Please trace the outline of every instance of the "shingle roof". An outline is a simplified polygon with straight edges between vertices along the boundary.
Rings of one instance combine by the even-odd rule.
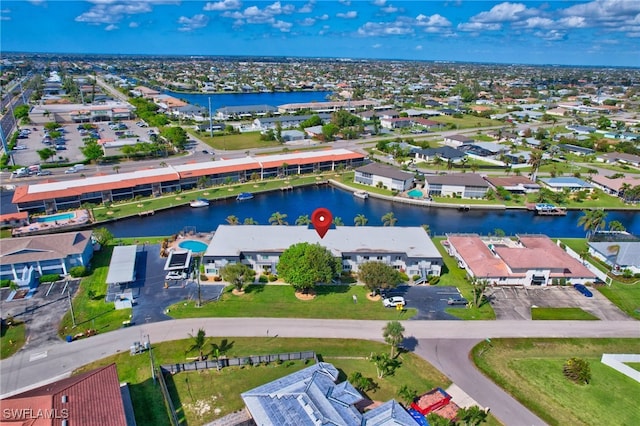
[[[92,230],[84,231],[14,238],[4,239],[0,247],[0,259],[3,264],[10,264],[48,260],[63,259],[72,254],[79,254],[83,252],[88,244],[91,244],[91,238]]]
[[[481,175],[473,173],[464,173],[460,174],[434,175],[425,175],[425,182],[429,185],[438,185],[436,184],[445,185],[465,186],[484,187],[488,187],[489,185]]]
[[[413,179],[414,175],[400,170],[394,167],[382,164],[376,163],[370,163],[366,165],[358,168],[357,167],[356,172],[362,172],[384,177],[394,179],[405,181],[406,180]]]

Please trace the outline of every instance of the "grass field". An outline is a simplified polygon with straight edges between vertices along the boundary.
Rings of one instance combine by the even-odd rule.
[[[361,319],[400,320],[408,319],[416,314],[416,309],[409,309],[399,312],[394,309],[384,308],[381,301],[371,301],[366,298],[367,290],[364,286],[349,285],[329,286],[316,286],[316,299],[303,301],[296,298],[294,288],[289,285],[250,285],[245,288],[245,294],[238,296],[231,294],[232,287],[228,287],[219,301],[214,303],[207,303],[197,309],[194,301],[177,303],[169,308],[169,315],[176,318],[213,317],[245,317],[249,314],[254,317],[290,318]],[[358,302],[354,304],[353,299],[354,294],[357,298]]]
[[[377,379],[374,365],[365,359],[373,353],[387,352],[390,346],[380,343],[358,340],[322,339],[245,338],[227,337],[231,349],[224,354],[229,357],[313,350],[324,361],[331,362],[342,371],[340,382],[357,370],[365,376],[373,378],[380,388],[368,395],[372,399],[385,401],[396,396],[398,389],[405,384],[420,393],[427,391],[436,386],[447,387],[450,383],[447,378],[428,363],[412,354],[404,353],[399,356],[402,364],[394,375]],[[241,368],[228,368],[221,371],[209,371],[190,373],[178,373],[169,379],[168,384],[176,408],[188,425],[202,424],[242,408],[240,393],[305,367],[300,363],[289,366],[285,363]],[[129,382],[138,426],[169,425],[160,393],[151,380],[148,353],[132,356],[125,352],[83,367],[79,372],[85,371],[115,362],[118,368],[119,380]],[[151,345],[156,365],[187,361],[186,357],[195,356],[195,352],[186,352],[190,345],[190,339]],[[208,342],[220,344],[223,338],[210,338]]]
[[[470,115],[465,115],[461,118],[456,118],[449,116],[440,115],[430,118],[434,121],[446,124],[451,124],[455,125],[457,129],[463,129],[479,127],[500,126],[504,126],[504,122]]]
[[[536,307],[531,309],[532,319],[535,320],[598,320],[598,318],[587,312],[579,308],[546,308]]]
[[[106,245],[94,255],[92,261],[93,271],[90,276],[83,278],[78,290],[73,300],[76,327],[74,329],[71,311],[67,311],[59,325],[59,333],[61,337],[89,329],[93,329],[100,333],[111,331],[122,327],[122,321],[129,320],[132,309],[115,310],[114,304],[105,302],[107,288],[106,279],[110,262],[113,246]]]
[[[206,132],[197,132],[192,129],[186,129],[187,132],[201,140],[205,143],[213,148],[220,150],[236,150],[271,147],[283,146],[280,142],[274,141],[264,141],[260,140],[260,132],[247,132],[236,134],[214,134],[213,138]]]
[[[603,353],[637,353],[640,343],[639,339],[493,339],[490,347],[484,342],[475,347],[472,353],[474,361],[481,370],[499,385],[505,389],[550,425],[594,425],[598,424],[619,425],[635,425],[640,417],[640,405],[636,402],[640,385],[632,379],[601,363],[600,358]],[[593,380],[587,385],[578,385],[566,379],[562,373],[562,366],[567,359],[575,356],[589,361]]]
[[[25,341],[26,328],[24,323],[19,321],[14,320],[12,325],[5,325],[3,320],[0,341],[0,359],[4,359],[10,357],[20,349],[24,345]]]
[[[628,362],[629,363],[625,363],[625,364],[634,369],[640,371],[640,363]]]

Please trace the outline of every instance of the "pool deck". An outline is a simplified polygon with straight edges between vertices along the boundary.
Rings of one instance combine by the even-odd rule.
[[[16,237],[33,235],[51,232],[59,232],[69,230],[89,224],[91,221],[88,210],[83,209],[68,212],[73,214],[73,216],[67,219],[61,219],[50,222],[39,222],[34,218],[33,222],[25,226],[12,229],[12,237]],[[61,215],[61,213],[57,213],[55,216]]]
[[[175,240],[169,244],[168,249],[177,251],[184,250],[188,250],[178,245],[183,242],[191,240],[200,242],[208,246],[213,236],[213,233],[188,233],[186,234],[180,233],[176,240]],[[197,252],[199,253],[205,253],[204,252]]]

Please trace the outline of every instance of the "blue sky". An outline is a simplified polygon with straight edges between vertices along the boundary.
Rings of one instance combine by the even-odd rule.
[[[285,56],[398,59],[541,64],[640,66],[640,0],[546,1],[506,2],[453,0],[445,1],[342,0],[270,1],[221,0],[217,1],[153,0],[140,1],[104,0],[72,1],[46,0],[3,0],[0,5],[1,51],[90,53]]]

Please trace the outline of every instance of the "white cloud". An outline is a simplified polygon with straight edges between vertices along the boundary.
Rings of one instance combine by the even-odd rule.
[[[126,16],[151,12],[151,2],[140,2],[126,3],[98,3],[89,10],[76,17],[74,21],[96,24],[114,24],[119,22]]]
[[[301,21],[300,20],[300,25],[305,26],[312,26],[316,21],[315,19],[307,17]]]
[[[401,35],[412,34],[414,31],[411,25],[409,25],[405,22],[396,20],[395,22],[380,22],[376,23],[372,22],[367,22],[356,31],[358,35],[367,37]]]
[[[316,0],[311,0],[300,8],[298,11],[300,13],[310,13],[312,12],[315,5]]]
[[[566,36],[564,32],[556,30],[550,30],[546,32],[544,32],[540,31],[533,34],[536,35],[536,36],[548,41],[555,41],[564,40]]]
[[[35,5],[39,5],[44,3],[46,1],[44,0],[29,0],[29,3],[31,3]]]
[[[397,12],[399,10],[398,8],[391,5],[389,5],[389,6],[381,8],[380,10],[385,13],[389,14]]]
[[[209,19],[206,15],[202,14],[197,14],[190,18],[182,16],[178,19],[178,23],[182,26],[177,30],[186,32],[201,28],[206,27],[209,21]]]
[[[345,13],[337,13],[336,16],[340,18],[348,19],[352,19],[357,18],[358,14],[358,12],[356,11],[349,11]]]
[[[488,24],[476,22],[470,23],[464,23],[458,24],[457,28],[462,31],[476,32],[485,31],[493,31],[501,29],[501,24]]]
[[[452,25],[450,21],[446,18],[438,14],[435,14],[431,16],[427,16],[420,14],[415,18],[417,25],[421,26],[432,27],[451,27]]]
[[[284,21],[278,20],[272,26],[277,29],[278,29],[282,32],[290,32],[291,28],[293,24]]]
[[[557,24],[552,20],[547,18],[537,17],[531,17],[519,23],[514,23],[513,25],[518,27],[531,28],[531,29],[536,28],[549,29],[555,26]]]
[[[11,20],[11,17],[7,15],[11,14],[9,13],[11,12],[10,9],[3,9],[1,10],[0,11],[0,20],[4,21]]]
[[[423,50],[423,46],[421,45],[417,45],[416,47],[415,45],[415,50],[419,51]]]
[[[338,0],[339,2],[340,3],[344,5],[349,6],[351,5],[351,1],[349,0]]]
[[[293,5],[282,6],[280,2],[276,2],[267,6],[263,9],[261,9],[256,5],[248,7],[242,11],[226,11],[221,14],[222,17],[231,18],[235,20],[237,25],[243,25],[245,22],[251,24],[274,24],[276,21],[275,16],[283,14],[290,14],[294,12],[295,8]]]
[[[377,43],[371,46],[373,47],[371,48],[378,49],[382,47],[382,44],[379,43]]]
[[[480,13],[471,18],[471,22],[490,23],[512,21],[518,20],[531,11],[527,9],[525,5],[520,3],[513,3],[505,2],[492,7],[489,11]]]
[[[118,26],[114,24],[110,24],[105,27],[105,31],[110,31],[117,30],[118,28]]]
[[[384,6],[386,2],[386,0],[373,0],[373,4],[377,6]]]
[[[135,28],[139,27],[139,23],[134,21],[130,22],[128,26],[131,28]]]
[[[316,18],[316,19],[321,20],[327,20],[329,19],[329,15],[328,14],[325,14],[321,15],[317,17]]]
[[[584,17],[574,16],[570,16],[572,17],[567,17],[563,18],[558,21],[559,26],[566,28],[584,28],[588,25]]]
[[[216,2],[207,2],[202,10],[207,11],[221,11],[241,9],[242,3],[240,0],[223,0]]]

